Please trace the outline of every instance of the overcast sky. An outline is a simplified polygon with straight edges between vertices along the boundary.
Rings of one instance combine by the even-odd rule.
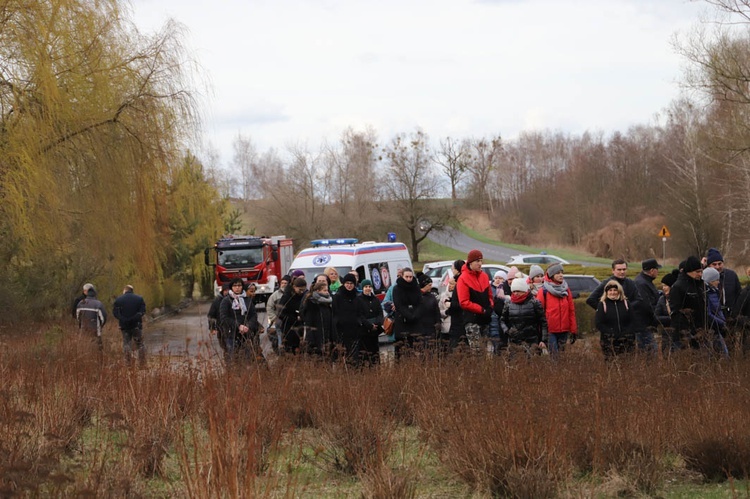
[[[238,134],[251,138],[261,151],[273,147],[282,151],[288,144],[301,143],[316,149],[323,140],[336,141],[349,125],[356,130],[372,125],[383,144],[395,134],[421,128],[435,141],[444,136],[461,137],[502,136],[511,140],[523,130],[548,129],[570,132],[626,130],[630,125],[652,122],[653,117],[681,93],[678,83],[684,62],[673,50],[674,35],[688,33],[706,9],[705,3],[685,0],[308,0],[133,0],[134,21],[143,31],[154,31],[171,17],[187,28],[186,41],[211,88],[202,98],[205,140],[219,151],[224,165],[232,159],[232,142]]]

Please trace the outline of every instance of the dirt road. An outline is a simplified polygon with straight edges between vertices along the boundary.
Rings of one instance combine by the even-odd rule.
[[[185,357],[221,357],[221,350],[216,337],[209,334],[206,314],[210,306],[210,301],[202,302],[193,302],[185,308],[174,314],[160,318],[151,322],[144,327],[144,340],[149,354],[154,355],[180,356]],[[264,311],[258,310],[260,322],[264,325],[266,317]]]

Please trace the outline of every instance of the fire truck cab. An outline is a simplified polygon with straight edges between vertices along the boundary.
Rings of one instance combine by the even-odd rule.
[[[270,295],[275,291],[282,276],[288,273],[294,254],[292,239],[282,235],[269,237],[263,236],[243,236],[231,235],[218,240],[213,247],[205,249],[204,254],[206,265],[214,266],[214,290],[217,297],[221,292],[222,285],[238,277],[242,278],[246,283],[256,283],[256,303],[265,303]]]

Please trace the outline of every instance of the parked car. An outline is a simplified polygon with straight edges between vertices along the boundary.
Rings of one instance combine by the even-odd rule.
[[[527,265],[538,264],[545,265],[558,263],[561,264],[569,264],[569,262],[557,256],[544,254],[524,254],[512,256],[507,265]]]
[[[432,291],[437,293],[444,275],[453,267],[453,261],[439,261],[437,262],[432,262],[424,264],[422,272],[432,279],[433,285]]]
[[[578,298],[581,293],[590,293],[597,288],[600,282],[596,277],[592,275],[570,274],[565,274],[564,278],[569,287],[573,298]]]

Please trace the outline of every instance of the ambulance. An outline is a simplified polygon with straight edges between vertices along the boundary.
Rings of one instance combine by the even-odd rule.
[[[340,277],[354,270],[358,273],[358,282],[368,278],[373,284],[374,292],[381,300],[389,287],[395,284],[397,272],[404,268],[413,268],[409,252],[405,244],[396,242],[378,242],[370,241],[359,243],[357,239],[351,238],[342,238],[338,239],[319,239],[311,242],[312,246],[299,252],[290,267],[290,273],[296,270],[302,270],[308,283],[311,284],[316,275],[324,273],[325,268],[335,267]]]

